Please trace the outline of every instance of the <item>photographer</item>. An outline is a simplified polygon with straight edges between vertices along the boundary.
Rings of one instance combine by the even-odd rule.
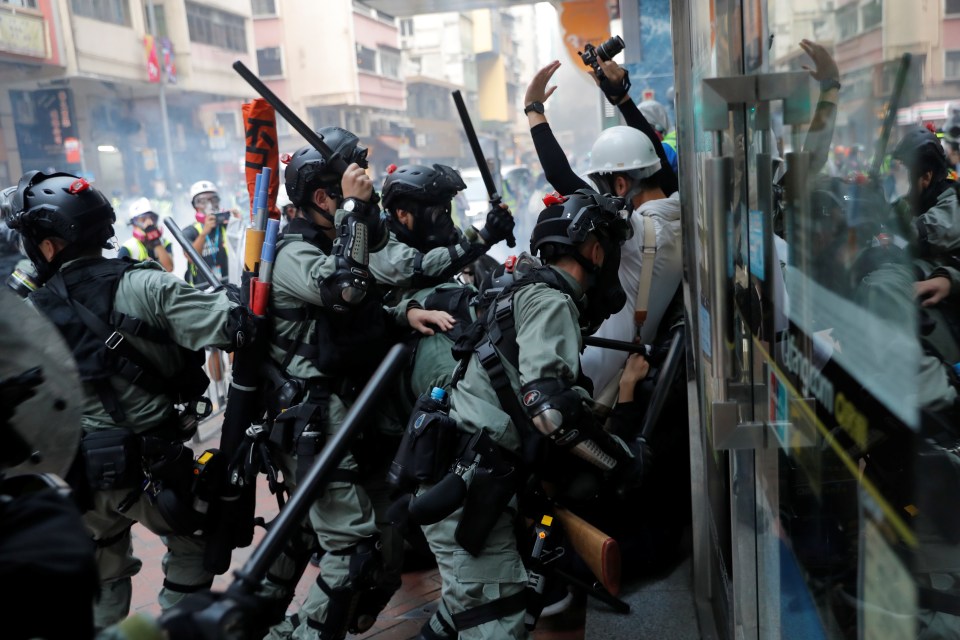
[[[229,282],[229,268],[230,252],[227,240],[227,225],[231,216],[239,217],[239,212],[220,210],[221,201],[215,184],[205,179],[193,184],[190,190],[191,203],[195,211],[196,222],[183,229],[183,233],[223,283]],[[190,262],[184,277],[187,282],[202,289],[208,286],[200,276],[195,266]]]
[[[128,211],[129,223],[133,228],[133,236],[121,245],[117,257],[122,258],[128,257],[137,261],[151,259],[161,264],[165,271],[169,272],[173,271],[173,263],[171,242],[167,239],[162,238],[162,230],[159,226],[159,215],[154,211],[150,202],[147,198],[140,198],[131,204]]]
[[[598,337],[630,342],[637,334],[645,344],[652,340],[675,297],[682,276],[680,203],[676,177],[670,168],[658,135],[624,93],[622,109],[632,110],[641,122],[635,127],[618,126],[606,129],[596,140],[591,150],[589,176],[601,193],[608,193],[625,198],[634,236],[623,245],[620,270],[620,282],[628,297],[626,305],[610,317],[597,332]],[[543,114],[543,104],[557,88],[546,86],[561,63],[555,61],[538,71],[526,91],[527,112],[535,147],[548,180],[562,195],[588,186],[570,167]],[[593,380],[598,399],[605,398],[609,390],[614,388],[625,360],[619,352],[587,346],[582,359],[583,371]],[[614,62],[603,63],[611,78],[619,68]]]

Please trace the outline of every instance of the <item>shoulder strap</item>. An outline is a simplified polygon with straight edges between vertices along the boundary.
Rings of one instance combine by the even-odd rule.
[[[648,216],[643,216],[642,258],[640,278],[635,307],[634,321],[637,326],[638,333],[647,316],[649,295],[651,289],[655,258],[657,250],[656,233],[653,219]]]
[[[497,297],[489,309],[484,320],[486,334],[474,350],[487,373],[502,408],[510,417],[515,426],[524,433],[524,426],[531,424],[510,384],[500,353],[517,369],[519,366],[519,349],[516,343],[516,333],[513,301],[515,293],[525,286],[538,283],[542,283],[565,293],[569,293],[569,289],[561,277],[551,269],[545,267],[534,270],[507,286]]]
[[[520,431],[522,437],[529,420],[522,408],[518,399],[511,386],[501,359],[489,338],[485,338],[476,348],[476,353],[481,364],[487,373],[502,409],[507,413],[513,423]]]
[[[114,374],[152,393],[169,393],[175,389],[175,385],[168,384],[151,363],[122,336],[118,327],[111,327],[84,305],[71,298],[59,272],[46,283],[53,293],[69,304],[85,327],[97,338],[103,341],[104,347],[112,352],[116,356],[112,359]],[[115,421],[122,422],[125,416],[117,401],[115,392],[107,379],[94,385],[104,407]]]

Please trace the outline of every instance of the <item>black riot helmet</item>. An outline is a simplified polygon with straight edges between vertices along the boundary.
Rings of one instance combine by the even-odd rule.
[[[331,192],[330,196],[341,200],[341,176],[331,171],[319,151],[308,145],[299,149],[290,157],[285,170],[284,178],[287,194],[294,205],[302,208],[308,205],[316,188],[324,188]],[[367,157],[368,149],[360,143],[356,135],[340,127],[323,127],[316,132],[323,137],[327,146],[341,157],[347,164],[356,163],[364,169],[368,167]]]
[[[438,247],[450,245],[457,241],[458,233],[451,216],[451,202],[458,192],[467,187],[457,171],[450,166],[435,164],[431,167],[420,165],[404,165],[391,171],[385,179],[382,190],[383,207],[390,212],[390,228],[402,242],[423,252]],[[409,229],[398,221],[395,212],[400,209],[410,212],[414,216],[413,228]]]
[[[539,255],[544,262],[550,263],[563,256],[573,257],[588,274],[587,292],[588,300],[587,314],[581,320],[585,333],[593,333],[606,318],[622,309],[627,299],[619,279],[620,248],[624,241],[632,236],[632,228],[628,222],[624,198],[601,194],[588,189],[582,189],[569,196],[551,195],[544,198],[545,207],[541,212],[530,238],[531,251]],[[602,266],[594,265],[580,253],[580,246],[592,235],[599,241],[605,256]]]
[[[928,171],[933,171],[933,183],[946,178],[948,165],[946,156],[941,143],[935,134],[925,127],[915,127],[904,134],[891,155],[908,167],[912,179]]]
[[[947,187],[948,164],[945,152],[939,140],[934,133],[923,127],[915,127],[904,134],[891,155],[908,169],[909,191],[907,199],[916,215],[920,215],[935,205],[938,197]],[[928,172],[932,172],[930,184],[920,192],[918,189],[918,180]]]
[[[44,174],[33,170],[21,177],[17,190],[10,199],[8,226],[20,233],[23,251],[34,264],[42,280],[45,280],[65,262],[76,257],[84,251],[99,248],[110,248],[109,239],[114,236],[113,224],[116,220],[115,213],[108,199],[83,178],[65,173]],[[51,264],[47,262],[39,248],[41,241],[53,237],[61,239],[67,244]]]

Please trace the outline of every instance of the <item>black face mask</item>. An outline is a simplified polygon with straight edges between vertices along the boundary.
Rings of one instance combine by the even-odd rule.
[[[587,301],[587,309],[581,317],[584,335],[592,335],[605,320],[622,309],[627,301],[627,296],[621,285],[619,277],[620,255],[620,244],[607,238],[601,238],[601,245],[604,250],[604,260],[602,266],[591,265],[592,269],[588,269],[588,281],[586,289]],[[584,259],[581,264],[589,262]]]
[[[390,216],[390,228],[401,241],[423,253],[439,247],[454,245],[459,239],[459,233],[452,219],[449,203],[437,205],[419,205],[416,211],[412,211],[414,220],[413,229],[409,229],[398,221],[394,216]]]

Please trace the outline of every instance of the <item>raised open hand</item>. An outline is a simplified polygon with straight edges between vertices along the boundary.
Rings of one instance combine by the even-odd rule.
[[[547,88],[548,83],[561,64],[559,61],[555,60],[542,68],[536,73],[527,88],[524,99],[524,104],[528,105],[533,102],[545,103],[548,98],[553,94],[557,87],[556,85]]]
[[[800,46],[804,51],[813,60],[814,68],[804,65],[803,69],[809,71],[811,75],[815,80],[820,81],[831,79],[839,81],[839,70],[835,61],[826,49],[819,44],[807,39],[800,41]]]

